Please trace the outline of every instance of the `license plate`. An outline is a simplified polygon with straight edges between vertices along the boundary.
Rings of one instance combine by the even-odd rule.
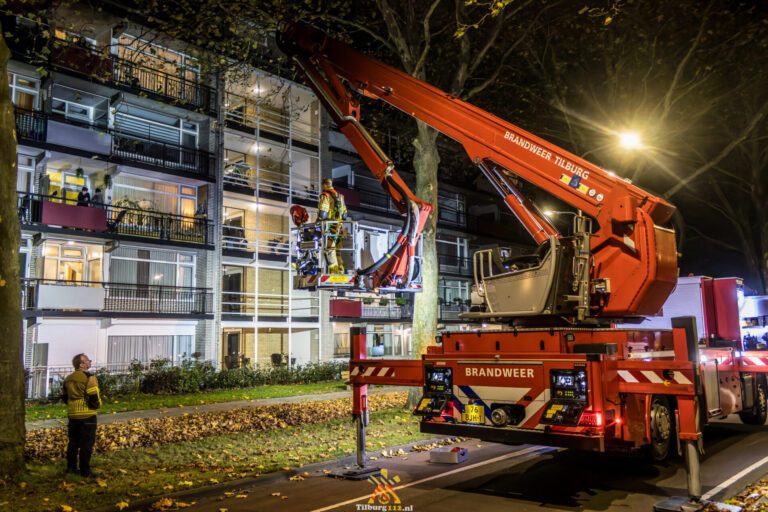
[[[483,424],[485,419],[485,408],[480,405],[466,405],[464,413],[464,422],[469,423],[479,424]]]

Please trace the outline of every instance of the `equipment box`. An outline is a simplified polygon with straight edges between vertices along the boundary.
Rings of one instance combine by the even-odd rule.
[[[430,451],[430,463],[444,463],[455,464],[463,462],[468,458],[468,449],[461,447],[440,447],[442,448],[437,448]]]

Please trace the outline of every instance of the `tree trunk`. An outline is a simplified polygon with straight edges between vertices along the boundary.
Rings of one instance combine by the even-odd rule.
[[[0,401],[3,405],[0,409],[0,475],[16,475],[24,468],[23,453],[25,439],[24,376],[22,349],[22,331],[19,259],[20,234],[16,199],[17,151],[14,110],[11,100],[7,69],[10,53],[3,36],[2,26],[0,29],[0,317]]]
[[[437,333],[438,311],[438,263],[436,249],[436,229],[438,213],[438,183],[437,172],[440,159],[436,144],[438,132],[417,120],[418,133],[413,142],[415,149],[413,164],[416,176],[416,195],[423,200],[432,204],[435,208],[425,226],[423,234],[423,255],[421,272],[423,280],[423,291],[416,294],[412,330],[412,348],[415,355],[425,353],[427,345],[433,342]]]

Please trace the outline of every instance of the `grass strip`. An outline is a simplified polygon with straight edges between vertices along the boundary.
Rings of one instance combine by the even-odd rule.
[[[5,482],[0,489],[0,509],[7,506],[10,510],[52,512],[66,509],[63,504],[77,512],[104,506],[115,506],[140,499],[191,488],[195,488],[336,459],[354,453],[356,440],[354,426],[348,418],[291,426],[264,431],[221,435],[153,447],[144,447],[94,455],[93,466],[99,474],[96,480],[65,474],[63,462],[28,462],[28,473],[18,483]],[[367,445],[371,455],[380,455],[380,449],[425,439],[430,436],[419,433],[418,423],[409,412],[398,406],[371,414]],[[301,482],[296,482],[299,494]]]
[[[218,390],[190,394],[172,395],[159,395],[141,394],[113,397],[105,397],[103,407],[99,414],[109,414],[121,412],[178,407],[185,407],[244,400],[251,400],[283,397],[343,391],[345,387],[341,382],[324,382],[322,383],[283,385],[268,385],[250,388]],[[26,408],[26,421],[34,421],[59,418],[66,418],[66,406],[62,403],[49,404],[29,403]]]

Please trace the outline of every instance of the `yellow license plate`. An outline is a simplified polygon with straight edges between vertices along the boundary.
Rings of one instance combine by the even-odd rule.
[[[330,275],[327,281],[330,283],[347,283],[350,281],[349,280],[348,276],[344,275]]]
[[[479,405],[466,405],[464,413],[464,422],[468,423],[483,424],[485,417],[485,410],[483,406]]]

